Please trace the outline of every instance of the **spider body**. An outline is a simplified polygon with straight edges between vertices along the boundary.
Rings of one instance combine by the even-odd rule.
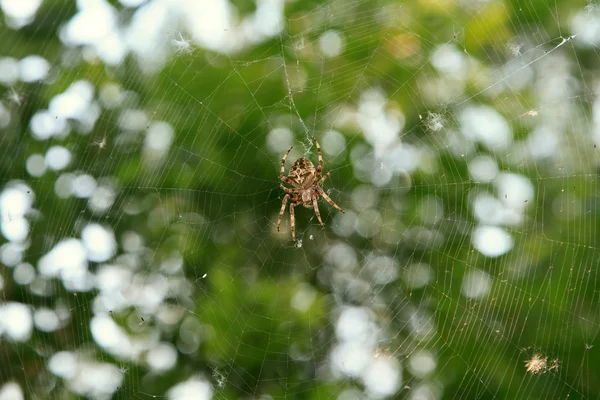
[[[344,214],[344,212],[334,201],[325,194],[322,188],[322,184],[330,174],[330,171],[319,180],[323,167],[322,155],[320,146],[313,136],[318,152],[319,164],[317,169],[310,160],[304,157],[296,160],[289,172],[288,176],[284,176],[285,168],[285,161],[292,147],[285,153],[281,161],[280,175],[279,179],[295,187],[291,188],[280,185],[283,190],[287,193],[284,197],[278,219],[277,226],[277,230],[279,231],[281,220],[287,204],[288,200],[291,200],[290,209],[290,217],[292,236],[293,241],[296,242],[295,231],[295,221],[294,208],[300,204],[307,208],[314,208],[317,217],[323,229],[325,228],[321,218],[317,202],[319,197],[323,197],[327,202]]]
[[[294,182],[293,185],[300,188],[306,188],[310,186],[314,182],[316,174],[316,170],[312,162],[308,159],[303,157],[297,160],[292,167],[288,175],[288,177]]]

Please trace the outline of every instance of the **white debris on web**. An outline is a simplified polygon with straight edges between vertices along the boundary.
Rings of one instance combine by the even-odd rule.
[[[549,361],[547,356],[540,353],[536,353],[529,359],[525,361],[526,371],[534,375],[543,374],[552,371],[557,371],[559,367],[559,359],[555,358]]]
[[[445,124],[445,120],[443,116],[441,114],[437,113],[428,112],[428,114],[425,123],[429,131],[437,132],[443,129]]]
[[[297,241],[295,245],[298,248],[302,248],[302,239],[301,239],[297,240]]]
[[[193,49],[191,44],[191,40],[183,37],[183,36],[180,32],[179,37],[173,39],[172,42],[173,46],[175,50],[178,54],[189,54],[191,53]]]
[[[534,117],[538,115],[538,111],[536,110],[531,110],[527,111],[524,115],[525,115],[529,116]]]
[[[310,235],[309,238],[311,240],[315,239],[314,238],[313,235]]]
[[[23,95],[19,93],[13,88],[10,92],[7,97],[9,101],[19,106],[23,103]]]
[[[107,144],[107,136],[105,135],[99,140],[92,141],[94,142],[91,144],[95,146],[99,149],[97,150],[102,150],[106,148]]]
[[[149,2],[135,10],[129,24],[120,29],[126,33],[121,35],[111,33],[120,30],[112,27],[119,19],[115,20],[113,7],[102,7],[109,10],[102,13],[98,22],[92,19],[94,15],[86,11],[93,7],[84,7],[66,26],[76,25],[72,22],[82,20],[89,25],[110,33],[116,43],[113,47],[123,47],[125,51],[135,53],[143,70],[152,71],[161,68],[168,55],[167,47],[176,46],[183,54],[196,46],[224,54],[230,54],[248,47],[256,45],[278,36],[284,26],[284,0],[256,1],[256,11],[242,16],[237,14],[235,8],[227,1],[215,0],[213,1],[159,1]],[[193,40],[194,46],[189,45],[191,41],[183,37],[173,40],[169,38],[165,39],[164,31],[170,29],[173,22],[171,15],[178,15],[176,31],[185,31]],[[75,33],[96,38],[95,30],[91,27],[90,32],[80,29]],[[96,41],[91,43],[100,53],[102,57],[106,57],[106,50],[99,48],[99,43]],[[68,38],[72,42],[80,39],[72,33]]]
[[[300,37],[299,39],[294,41],[292,45],[292,47],[294,50],[295,51],[300,51],[304,49],[305,47],[305,41],[304,37]]]
[[[507,50],[510,56],[514,58],[518,57],[521,55],[521,51],[523,47],[523,45],[524,44],[511,42],[507,44]]]
[[[218,368],[214,368],[212,374],[212,376],[216,383],[218,389],[222,389],[226,386],[227,378],[223,372]]]

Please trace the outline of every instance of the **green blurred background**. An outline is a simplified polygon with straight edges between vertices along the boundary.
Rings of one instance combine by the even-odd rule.
[[[0,398],[230,399],[246,398],[341,399],[378,398],[436,399],[447,398],[513,399],[600,398],[599,308],[597,146],[600,142],[600,104],[597,99],[600,29],[600,7],[584,1],[421,0],[417,1],[130,1],[2,0],[0,34],[0,112],[2,245],[0,249]],[[296,207],[297,246],[292,244],[287,210],[279,233],[274,230],[283,195],[278,178],[280,158],[293,145],[286,169],[301,155],[317,162],[312,136],[324,147],[325,172],[333,172],[323,188],[347,213],[339,216],[324,200],[319,203],[326,227],[322,232],[312,210]]]

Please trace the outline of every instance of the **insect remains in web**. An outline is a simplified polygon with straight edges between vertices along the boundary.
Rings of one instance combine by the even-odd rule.
[[[92,143],[92,145],[98,148],[98,151],[104,150],[107,146],[107,136],[105,135],[99,140],[97,140]]]
[[[514,57],[512,58],[520,57],[523,46],[523,43],[512,42],[507,44],[507,50],[510,56]]]
[[[436,113],[428,112],[425,122],[425,124],[428,129],[433,132],[437,132],[443,129],[446,123],[446,122],[442,114],[438,113]],[[419,117],[422,119],[422,116]]]
[[[12,88],[7,97],[9,101],[17,105],[18,106],[22,105],[23,101],[23,95],[22,95],[19,93],[13,88]]]
[[[289,172],[288,176],[284,176],[285,170],[285,161],[292,148],[291,146],[281,159],[280,177],[281,181],[290,184],[293,188],[286,187],[282,184],[279,185],[286,193],[283,199],[277,223],[277,231],[280,231],[280,225],[288,200],[292,202],[289,208],[291,229],[293,242],[296,243],[295,228],[295,219],[294,208],[299,205],[303,205],[306,208],[314,208],[315,213],[320,224],[324,230],[324,224],[322,220],[318,206],[318,200],[321,196],[332,206],[340,212],[345,213],[322,189],[322,184],[331,173],[330,171],[320,178],[323,167],[323,162],[321,148],[315,137],[312,137],[317,148],[319,165],[316,169],[310,160],[304,157],[297,159]]]
[[[535,353],[530,359],[525,362],[526,371],[534,375],[543,374],[547,372],[553,371],[557,371],[559,367],[559,361],[557,357],[549,361],[547,356],[545,356],[539,353]]]
[[[213,379],[216,381],[216,385],[218,389],[222,390],[225,386],[227,381],[227,378],[223,372],[219,369],[215,367],[213,370],[212,375]]]
[[[191,40],[184,38],[182,34],[180,33],[178,38],[174,38],[172,41],[173,47],[174,47],[176,52],[180,54],[190,54],[192,51],[192,47]]]

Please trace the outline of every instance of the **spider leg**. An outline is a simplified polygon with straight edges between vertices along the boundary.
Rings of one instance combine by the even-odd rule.
[[[328,173],[327,173],[322,177],[318,183],[319,185],[323,185],[322,184],[326,179],[327,178],[330,176],[331,172],[330,170]]]
[[[289,188],[284,186],[280,184],[281,189],[282,189],[287,193],[297,193],[301,190],[298,188]]]
[[[314,139],[317,149],[318,153],[318,157],[319,163],[315,176],[315,180],[318,180],[322,171],[323,167],[323,162],[321,148],[318,142],[314,136],[313,137],[313,141]]]
[[[292,238],[294,243],[296,242],[295,231],[295,220],[294,209],[297,204],[298,203],[291,203],[290,206],[290,218],[291,226]]]
[[[285,182],[293,185],[294,183],[293,181],[285,176],[284,177],[285,168],[284,170],[285,164],[285,162],[288,155],[292,149],[294,147],[290,147],[291,148],[286,152],[282,158],[281,162],[280,175],[280,179]]]
[[[282,204],[278,218],[277,227],[277,231],[281,230],[280,229],[280,226],[281,220],[285,210],[289,197],[290,199],[290,195],[286,194],[283,199]],[[291,208],[290,206],[290,211],[292,211]]]
[[[317,202],[317,197],[313,198],[313,206],[315,211],[316,217],[317,215],[318,220],[322,227],[322,229],[325,229],[325,227],[320,215],[320,213]]]
[[[343,213],[345,213],[328,195],[323,192],[322,191],[321,195],[327,202],[339,211]]]

